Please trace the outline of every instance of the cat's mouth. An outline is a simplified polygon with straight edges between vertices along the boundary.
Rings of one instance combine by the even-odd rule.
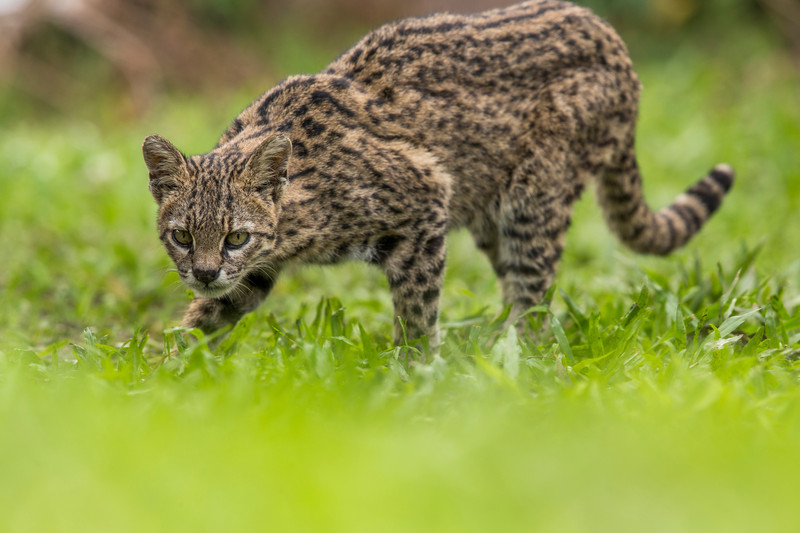
[[[233,285],[227,285],[219,287],[209,286],[205,286],[201,284],[197,284],[197,286],[189,286],[195,294],[203,298],[210,299],[216,299],[224,296],[231,291]]]
[[[198,297],[209,299],[214,299],[222,297],[229,293],[237,283],[226,280],[215,280],[207,284],[194,279],[184,279],[186,284]]]

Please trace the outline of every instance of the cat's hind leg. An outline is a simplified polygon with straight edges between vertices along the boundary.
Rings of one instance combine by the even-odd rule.
[[[510,321],[516,321],[519,332],[525,331],[524,322],[516,320],[528,309],[540,303],[552,283],[556,268],[562,254],[564,235],[570,224],[573,203],[582,190],[582,180],[568,163],[570,157],[564,145],[553,142],[537,147],[514,172],[509,188],[502,195],[497,216],[497,240],[496,253],[490,257],[501,284],[504,303],[511,306]]]

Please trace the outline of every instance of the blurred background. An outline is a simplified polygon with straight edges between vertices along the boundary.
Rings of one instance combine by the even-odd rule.
[[[472,12],[506,5],[513,0],[295,0],[291,2],[263,0],[0,0],[0,81],[3,96],[0,110],[5,119],[56,114],[94,118],[110,114],[113,119],[142,117],[164,93],[215,95],[216,99],[246,84],[263,88],[290,73],[318,70],[371,27],[397,18],[439,11]],[[609,20],[625,38],[635,58],[651,58],[670,53],[681,40],[690,39],[712,49],[730,45],[747,26],[769,34],[800,67],[800,2],[793,0],[588,0],[581,2]]]

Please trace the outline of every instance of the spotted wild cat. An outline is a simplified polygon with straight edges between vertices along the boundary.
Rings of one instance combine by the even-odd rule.
[[[609,25],[584,8],[553,0],[535,0],[470,16],[445,14],[401,20],[371,32],[319,74],[290,77],[257,99],[234,120],[212,152],[187,158],[161,136],[149,136],[142,145],[153,195],[159,205],[158,226],[161,238],[183,281],[196,293],[182,324],[211,331],[232,323],[257,307],[271,290],[283,266],[291,262],[326,264],[356,259],[376,264],[386,272],[397,316],[403,319],[409,340],[427,336],[433,346],[438,342],[439,299],[445,264],[445,235],[450,228],[467,227],[481,250],[486,253],[502,285],[503,298],[515,315],[540,301],[552,281],[575,200],[592,178],[608,224],[626,245],[641,253],[666,254],[686,243],[717,208],[733,181],[733,170],[721,164],[667,207],[654,212],[644,202],[634,150],[634,133],[640,87],[623,42]],[[403,334],[396,320],[395,338],[399,343]]]

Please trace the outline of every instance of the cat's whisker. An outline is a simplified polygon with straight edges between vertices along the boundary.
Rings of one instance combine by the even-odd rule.
[[[186,289],[186,287],[184,283],[180,280],[176,280],[176,281],[171,282],[167,287],[170,292],[174,294],[175,293],[181,291],[181,289]]]
[[[230,290],[228,294],[236,299],[246,296],[248,292],[251,292],[251,289],[242,283],[238,283],[233,286]]]
[[[264,274],[273,280],[277,277],[278,273],[277,269],[270,263],[266,264],[257,264],[252,267],[253,271],[262,274]]]

